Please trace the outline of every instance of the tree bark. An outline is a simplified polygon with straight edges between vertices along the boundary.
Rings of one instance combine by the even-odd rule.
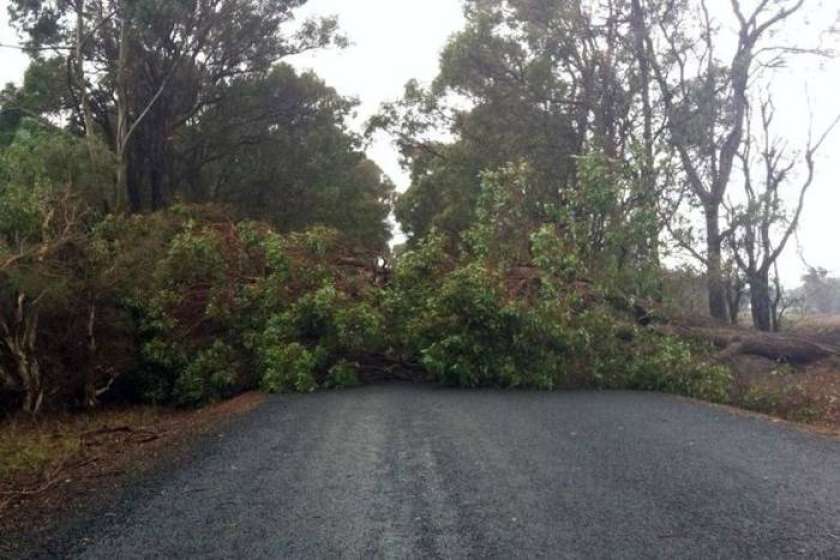
[[[85,130],[85,137],[92,165],[96,166],[96,148],[94,132],[94,119],[87,87],[84,63],[85,24],[84,14],[85,6],[85,0],[77,0],[76,8],[77,14],[77,21],[75,43],[76,79],[80,94],[80,100]]]
[[[754,327],[758,330],[764,332],[771,332],[773,329],[771,307],[771,301],[768,275],[759,272],[749,278],[751,311]]]
[[[730,279],[727,283],[727,297],[730,322],[733,326],[737,326],[739,323],[741,304],[744,293],[743,286],[736,281]]]
[[[117,73],[116,96],[117,121],[116,126],[116,137],[115,141],[117,160],[117,168],[115,202],[117,210],[121,211],[125,208],[128,191],[129,154],[128,145],[130,137],[128,88],[129,36],[128,30],[129,24],[125,2],[121,3],[118,64]]]
[[[728,322],[729,318],[727,306],[726,290],[722,268],[722,237],[720,232],[719,215],[719,205],[706,205],[705,209],[707,228],[707,282],[709,302],[709,309],[711,317],[722,322]]]
[[[142,211],[143,207],[143,183],[145,179],[144,166],[142,159],[142,154],[138,153],[138,149],[134,149],[129,152],[126,163],[126,170],[125,187],[127,196],[128,208],[131,213],[137,213]]]
[[[634,37],[634,48],[639,71],[639,86],[642,102],[643,130],[642,143],[643,156],[640,167],[640,178],[643,200],[643,205],[646,211],[655,216],[658,208],[658,195],[656,187],[656,171],[654,127],[654,111],[651,98],[651,69],[645,46],[645,38],[647,34],[645,16],[640,0],[632,0],[631,9],[631,26]],[[650,259],[651,263],[658,267],[660,263],[659,246],[659,239],[660,227],[652,231],[644,249],[644,256]]]
[[[840,353],[840,349],[830,345],[799,337],[770,333],[734,329],[689,327],[677,325],[656,325],[653,330],[668,335],[685,337],[711,343],[721,351],[719,358],[746,355],[758,356],[772,360],[800,365],[806,365],[828,358],[836,358]]]
[[[34,415],[38,413],[42,405],[44,397],[44,390],[42,373],[39,361],[36,354],[36,348],[39,320],[39,314],[37,309],[32,307],[24,294],[19,294],[10,320],[0,317],[0,330],[2,330],[2,345],[6,348],[17,378],[14,383],[24,393],[23,410],[28,413]]]

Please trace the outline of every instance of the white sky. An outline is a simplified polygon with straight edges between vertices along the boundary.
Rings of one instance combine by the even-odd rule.
[[[357,97],[361,102],[355,126],[360,127],[378,108],[381,103],[399,98],[408,79],[416,78],[423,82],[431,81],[437,72],[439,54],[449,36],[463,27],[461,0],[311,0],[299,13],[301,17],[338,14],[343,32],[353,41],[351,47],[342,51],[325,51],[298,57],[292,62],[300,68],[313,69],[342,94]],[[787,70],[775,80],[773,91],[778,109],[778,132],[790,137],[794,146],[802,144],[808,125],[808,100],[809,96],[817,130],[840,111],[840,63],[806,64],[799,60],[795,70]],[[840,273],[840,129],[825,147],[818,162],[816,179],[806,205],[799,237],[808,263]],[[810,0],[808,11],[791,33],[799,40],[815,40],[821,25],[832,21],[839,9],[836,0]],[[397,152],[388,138],[379,138],[368,152],[403,191],[408,185],[408,178],[399,166]],[[17,51],[0,48],[0,84],[10,81],[19,82],[26,65],[26,58]],[[781,264],[785,284],[796,285],[803,269],[795,243],[791,243]],[[14,43],[18,41],[8,26],[7,0],[0,0],[0,43]],[[724,8],[729,2],[713,0],[713,8]]]

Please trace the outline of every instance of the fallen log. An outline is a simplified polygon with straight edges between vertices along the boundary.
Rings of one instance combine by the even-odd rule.
[[[655,329],[664,334],[680,336],[711,343],[722,352],[718,357],[723,359],[739,354],[759,356],[776,361],[800,365],[808,364],[834,356],[840,356],[840,348],[823,343],[799,337],[775,333],[752,332],[730,329],[719,329],[670,325],[657,325]]]

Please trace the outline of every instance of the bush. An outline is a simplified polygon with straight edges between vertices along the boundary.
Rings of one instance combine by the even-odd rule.
[[[178,377],[175,383],[173,398],[176,404],[183,406],[198,406],[230,397],[236,393],[239,388],[238,380],[241,367],[236,351],[222,341],[217,340],[210,347],[199,352]]]
[[[492,385],[514,385],[512,376],[517,375],[514,357],[509,352],[509,342],[516,338],[519,326],[517,314],[505,306],[498,280],[479,265],[472,265],[455,271],[447,276],[437,292],[433,294],[423,315],[425,322],[421,328],[421,362],[436,380],[445,384],[469,387]]]
[[[317,352],[311,352],[300,343],[294,342],[287,344],[277,344],[265,347],[263,351],[262,361],[263,373],[261,383],[261,389],[273,393],[286,391],[311,392],[319,387],[315,379],[315,373],[318,361]]]
[[[384,335],[382,331],[384,322],[382,314],[367,302],[362,302],[339,309],[335,314],[335,351],[347,355],[354,355],[377,352],[382,350],[384,346]]]
[[[742,408],[765,414],[777,416],[796,422],[810,422],[818,420],[826,414],[826,407],[824,402],[820,402],[820,398],[807,390],[797,381],[787,380],[782,384],[758,384],[754,386],[740,387],[736,390],[732,400],[734,404]]]
[[[116,387],[117,393],[128,400],[156,405],[173,403],[175,384],[181,372],[186,368],[188,361],[185,353],[175,344],[163,338],[154,338],[142,344],[138,366],[119,378]]]
[[[354,387],[360,385],[360,381],[358,371],[358,365],[343,360],[331,367],[325,385],[326,387],[333,388]]]
[[[403,353],[415,356],[435,380],[444,384],[467,387],[488,386],[516,387],[521,386],[554,387],[564,378],[563,353],[566,345],[555,329],[534,310],[509,301],[500,277],[480,263],[471,263],[430,281],[421,295],[415,286],[408,289],[412,292],[401,298],[400,286],[387,298],[401,308],[403,324],[395,327],[398,332],[407,333],[400,339],[404,344]],[[407,306],[406,302],[414,303],[413,308]],[[400,322],[392,317],[391,322]]]
[[[634,352],[621,381],[621,388],[667,392],[715,402],[725,402],[728,398],[732,378],[728,370],[722,366],[708,364],[701,353],[686,342],[672,337],[664,337],[654,333],[643,333],[629,351]]]
[[[551,388],[564,387],[585,387],[665,391],[718,401],[725,401],[731,380],[725,368],[704,365],[702,357],[705,349],[697,349],[682,341],[648,332],[636,325],[633,317],[609,304],[612,299],[624,301],[622,295],[612,298],[608,289],[576,280],[585,272],[575,254],[549,227],[541,226],[530,238],[530,250],[509,246],[513,258],[498,258],[497,252],[510,245],[503,234],[508,220],[491,220],[492,228],[483,226],[470,232],[470,252],[463,255],[455,266],[451,266],[438,239],[433,235],[403,256],[397,264],[394,280],[384,296],[385,322],[395,334],[390,341],[395,351],[407,360],[420,362],[435,382],[464,387],[482,386]],[[521,295],[511,288],[509,279],[522,255],[527,252],[534,258],[529,270],[540,289]]]

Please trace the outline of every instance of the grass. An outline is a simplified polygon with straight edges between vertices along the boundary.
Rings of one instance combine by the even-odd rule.
[[[246,412],[260,405],[264,397],[257,393],[246,393],[236,398],[198,410],[181,410],[139,406],[98,409],[82,413],[56,413],[37,418],[21,415],[0,421],[0,521],[7,520],[9,511],[15,509],[14,519],[22,519],[20,506],[26,502],[42,502],[43,509],[53,510],[61,501],[57,496],[68,491],[95,494],[100,490],[102,477],[113,477],[154,462],[158,455],[188,435],[199,431],[226,417]]]
[[[150,408],[131,408],[116,410],[104,410],[93,413],[63,414],[37,419],[21,416],[14,417],[0,423],[0,485],[14,481],[43,479],[51,472],[85,454],[86,439],[90,434],[119,426],[139,427],[154,424],[161,419],[161,411]]]
[[[752,364],[743,361],[732,368],[735,378],[731,395],[730,404],[745,409],[781,418],[787,420],[836,429],[840,427],[840,360],[829,359],[805,366],[794,366],[770,363],[762,361]]]
[[[795,422],[808,423],[815,423],[821,420],[824,416],[821,404],[813,396],[809,395],[801,385],[789,385],[785,387],[754,386],[747,389],[735,399],[734,404],[747,410],[778,417]]]
[[[798,336],[803,336],[828,344],[840,345],[840,315],[807,315],[809,316],[790,317],[786,322],[784,332]]]
[[[3,431],[0,435],[0,481],[22,476],[33,476],[44,472],[57,463],[61,463],[80,451],[81,444],[79,439],[68,434],[43,432],[30,426],[22,426],[17,422],[12,422],[10,426],[4,426]]]

